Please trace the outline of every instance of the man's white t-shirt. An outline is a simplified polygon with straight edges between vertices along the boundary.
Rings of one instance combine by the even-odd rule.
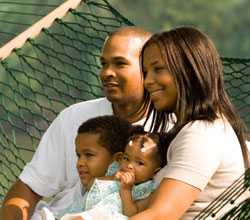
[[[167,155],[167,164],[164,168],[160,170],[155,179],[159,183],[164,178],[170,178],[178,180],[198,188],[201,192],[198,197],[182,218],[184,220],[191,220],[203,209],[245,172],[244,163],[240,144],[236,135],[230,124],[226,120],[218,119],[213,122],[195,121],[184,126],[171,143]]]

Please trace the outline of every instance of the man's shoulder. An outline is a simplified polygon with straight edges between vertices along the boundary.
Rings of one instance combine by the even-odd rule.
[[[71,118],[78,117],[79,115],[83,116],[83,113],[87,118],[94,117],[99,115],[108,114],[112,114],[112,106],[110,102],[104,97],[95,99],[92,100],[84,101],[77,103],[74,104],[64,109],[60,114],[61,117],[67,117]]]
[[[64,109],[62,112],[66,112],[77,111],[80,109],[88,108],[86,109],[96,108],[98,106],[109,106],[112,104],[105,98],[107,97],[102,97],[100,98],[94,99],[80,102],[78,103],[73,104]]]

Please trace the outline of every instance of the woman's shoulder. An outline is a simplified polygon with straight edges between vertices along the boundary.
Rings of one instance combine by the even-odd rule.
[[[212,122],[202,120],[196,121],[189,123],[183,127],[173,140],[170,145],[169,152],[171,154],[174,152],[179,151],[188,152],[192,152],[192,154],[196,154],[198,152],[203,155],[210,154],[221,156],[226,149],[240,149],[240,145],[236,134],[231,126],[227,120],[219,118]]]
[[[199,120],[198,120],[191,122],[190,122],[183,127],[180,132],[181,134],[185,134],[188,133],[196,135],[198,134],[206,136],[214,135],[217,136],[218,134],[222,134],[227,135],[225,134],[230,134],[234,133],[233,129],[229,122],[225,119],[223,118],[219,118],[213,121]]]

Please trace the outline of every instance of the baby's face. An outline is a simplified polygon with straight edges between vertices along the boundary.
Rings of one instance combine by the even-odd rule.
[[[159,168],[160,167],[157,155],[157,146],[142,148],[138,142],[134,141],[130,141],[128,145],[126,146],[123,158],[121,162],[121,170],[123,171],[127,171],[134,172],[135,176],[135,183],[137,184],[148,180],[151,179]]]
[[[111,164],[113,160],[112,156],[109,151],[98,143],[99,138],[99,134],[83,133],[77,135],[75,142],[76,148],[76,153],[78,158],[77,163],[77,168],[81,182],[86,189],[89,190],[93,182],[94,178],[104,176],[107,170],[109,165]]]

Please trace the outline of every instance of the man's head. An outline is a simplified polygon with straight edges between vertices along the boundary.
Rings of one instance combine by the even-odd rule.
[[[114,32],[106,39],[102,52],[100,59],[102,67],[100,74],[100,76],[103,86],[105,94],[109,101],[125,105],[128,103],[134,104],[137,107],[144,102],[145,95],[143,85],[143,78],[140,70],[139,61],[140,52],[142,47],[151,34],[138,27],[124,27],[119,29]]]
[[[115,116],[100,116],[95,118],[90,119],[85,122],[79,127],[77,136],[75,140],[76,149],[76,153],[78,158],[77,165],[78,172],[83,186],[87,189],[91,186],[93,181],[95,177],[99,177],[104,176],[107,170],[109,165],[115,160],[119,159],[122,155],[122,154],[130,136],[130,132],[132,125],[128,122]]]

